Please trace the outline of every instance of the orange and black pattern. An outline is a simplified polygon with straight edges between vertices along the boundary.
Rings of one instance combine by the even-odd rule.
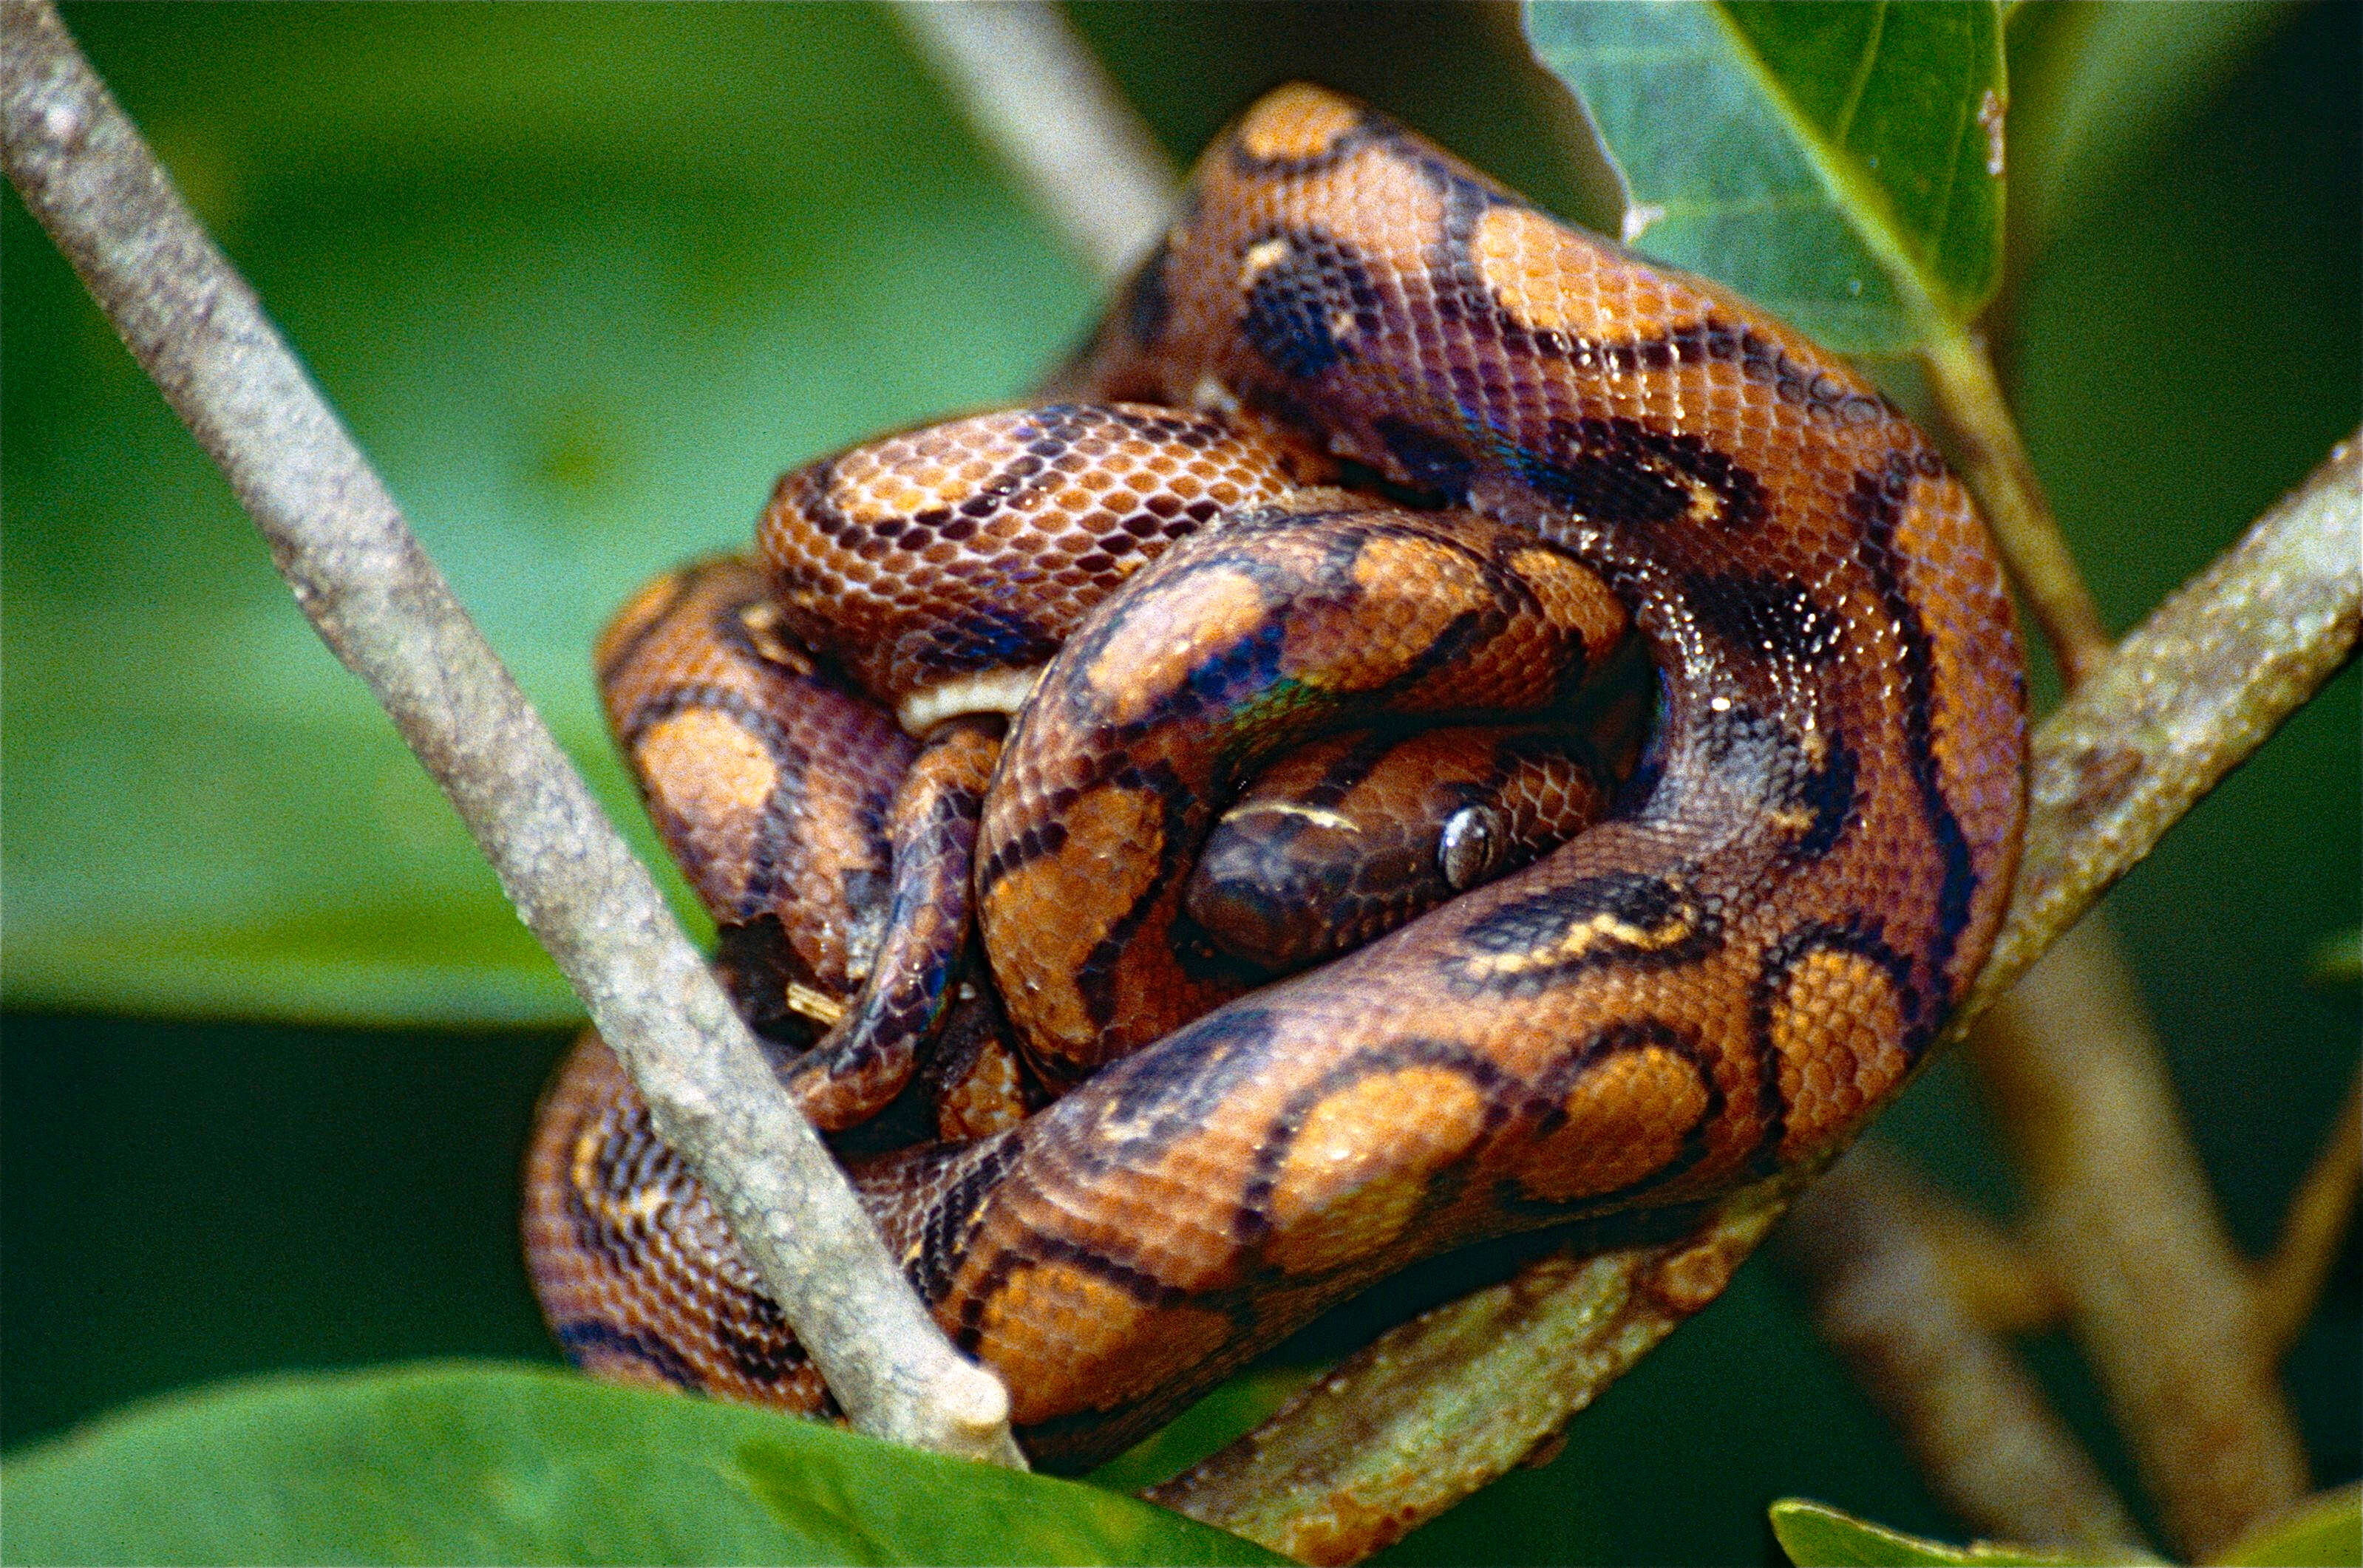
[[[980,596],[963,622],[860,622],[841,657],[915,730],[975,708],[1015,715],[980,811],[975,908],[1007,1033],[985,1027],[1017,1104],[1058,1085],[1064,1095],[1002,1132],[910,1149],[855,1171],[890,1242],[949,1333],[1005,1377],[1021,1438],[1040,1463],[1073,1469],[1116,1450],[1327,1304],[1426,1254],[1519,1228],[1688,1203],[1842,1144],[1909,1074],[1987,955],[2010,890],[2024,811],[2023,660],[1991,546],[1962,488],[1921,435],[1840,361],[1722,291],[1561,225],[1380,116],[1316,88],[1288,87],[1265,98],[1204,157],[1178,220],[1055,393],[1071,403],[1013,416],[971,462],[937,433],[900,437],[919,467],[844,457],[782,481],[848,563],[783,544],[781,498],[762,524],[773,602],[815,641],[833,604],[894,599],[908,570]],[[1656,666],[1658,715],[1646,750],[1595,772],[1572,840],[1349,953],[1272,985],[1190,910],[1190,859],[1275,751],[1419,711],[1459,724],[1617,701],[1614,670],[1628,635]],[[533,1151],[527,1224],[545,1310],[586,1366],[815,1409],[809,1369],[773,1327],[698,1195],[636,1122],[628,1085],[593,1054],[554,1088]],[[1159,420],[1202,458],[1232,431],[1267,455],[1272,493],[1226,456],[1221,481],[1239,496],[1169,533],[1115,503],[1048,557],[1115,589],[1048,615],[984,569],[972,576],[946,530],[1004,506],[1047,517],[1094,481],[1012,468],[1021,451],[1055,469],[1082,438],[1125,441]],[[720,698],[679,702],[721,745],[714,783],[618,719],[659,817],[717,802],[718,843],[755,842],[740,814],[786,755]],[[894,521],[849,498],[839,476],[860,472],[929,520]],[[736,860],[690,873],[709,899],[772,885]],[[1292,488],[1334,462],[1394,499]],[[649,613],[636,603],[602,647],[628,651]],[[906,690],[954,690],[915,710]]]

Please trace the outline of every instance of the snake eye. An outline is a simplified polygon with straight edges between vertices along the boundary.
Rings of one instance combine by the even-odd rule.
[[[1456,892],[1464,891],[1484,879],[1501,861],[1507,844],[1506,827],[1496,810],[1473,804],[1458,810],[1446,821],[1437,849],[1437,866],[1449,888]]]

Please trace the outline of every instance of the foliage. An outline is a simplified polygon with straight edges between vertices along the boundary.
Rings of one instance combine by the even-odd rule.
[[[2089,1560],[1983,1540],[1958,1548],[1877,1525],[1821,1504],[1799,1499],[1785,1499],[1772,1505],[1769,1514],[1774,1534],[1795,1568],[1916,1568],[1920,1566],[1990,1564],[1999,1568],[2079,1563]]]
[[[1918,348],[1930,333],[1973,319],[2000,286],[2002,234],[2002,113],[2006,95],[2000,8],[1992,0],[1962,5],[1813,6],[1748,4],[1567,6],[1530,0],[1525,18],[1537,55],[1579,94],[1628,188],[1626,237],[1660,260],[1720,280],[1841,352],[1898,354]]]
[[[1278,1561],[1251,1544],[1103,1489],[918,1453],[781,1414],[603,1385],[539,1368],[455,1364],[352,1375],[265,1379],[163,1400],[23,1454],[6,1466],[6,1559],[13,1562],[619,1562],[1242,1563]]]
[[[1776,1502],[1769,1511],[1772,1531],[1795,1568],[1899,1568],[1903,1565],[2028,1565],[2088,1563],[2102,1560],[1992,1541],[1977,1541],[1959,1548],[1888,1529],[1819,1503],[1792,1498]],[[2211,1562],[2229,1568],[2299,1567],[2340,1568],[2363,1561],[2363,1489],[2349,1486],[2319,1495],[2262,1525]]]
[[[2318,1565],[2322,1568],[2354,1568],[2363,1562],[2363,1486],[2350,1485],[2315,1496],[2277,1518],[2265,1522],[2214,1560],[2226,1568],[2284,1568],[2288,1565]]]

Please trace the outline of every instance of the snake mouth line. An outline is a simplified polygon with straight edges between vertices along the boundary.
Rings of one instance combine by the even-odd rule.
[[[897,717],[905,733],[915,737],[923,736],[943,720],[972,713],[1015,714],[1021,709],[1037,683],[1044,666],[1036,666],[1021,669],[983,671],[942,681],[910,694],[898,707]]]

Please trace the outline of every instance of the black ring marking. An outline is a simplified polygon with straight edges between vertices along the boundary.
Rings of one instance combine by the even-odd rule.
[[[1891,449],[1882,472],[1858,471],[1845,509],[1860,532],[1858,557],[1895,625],[1901,644],[1901,666],[1905,690],[1902,706],[1906,761],[1921,799],[1924,814],[1942,861],[1942,871],[1926,960],[1934,984],[1950,999],[1957,988],[1949,970],[1955,948],[1969,924],[1980,880],[1966,834],[1945,793],[1931,726],[1934,680],[1927,635],[1913,600],[1902,583],[1902,559],[1893,539],[1915,475],[1929,477],[1943,471],[1941,461],[1908,448]],[[1915,1057],[1925,1040],[1908,1047]]]
[[[1461,952],[1447,961],[1447,983],[1462,998],[1525,998],[1556,988],[1578,974],[1613,965],[1656,970],[1687,965],[1716,950],[1724,941],[1721,914],[1669,878],[1637,871],[1608,871],[1512,900],[1471,922],[1461,933]]]
[[[1625,416],[1586,417],[1570,420],[1554,418],[1548,423],[1548,446],[1540,453],[1514,447],[1507,456],[1510,466],[1532,489],[1574,515],[1594,523],[1636,528],[1701,521],[1736,533],[1758,527],[1767,514],[1763,486],[1755,474],[1693,433],[1667,433]],[[1695,519],[1694,482],[1714,497],[1714,517]]]
[[[623,1329],[599,1319],[579,1319],[554,1325],[551,1332],[571,1364],[579,1370],[590,1371],[587,1361],[594,1353],[625,1356],[637,1361],[674,1386],[692,1393],[706,1392],[704,1380],[684,1356],[660,1337]]]
[[[1807,666],[1821,666],[1837,652],[1845,638],[1846,624],[1819,604],[1807,585],[1795,578],[1727,573],[1696,573],[1686,579],[1683,597],[1703,624],[1738,654],[1751,660],[1786,660]]]
[[[1242,252],[1242,263],[1262,247],[1285,248],[1253,275],[1238,327],[1243,337],[1279,374],[1292,381],[1310,381],[1341,360],[1355,358],[1354,343],[1376,335],[1381,324],[1382,301],[1370,267],[1355,248],[1317,229],[1278,229],[1257,233]]]

